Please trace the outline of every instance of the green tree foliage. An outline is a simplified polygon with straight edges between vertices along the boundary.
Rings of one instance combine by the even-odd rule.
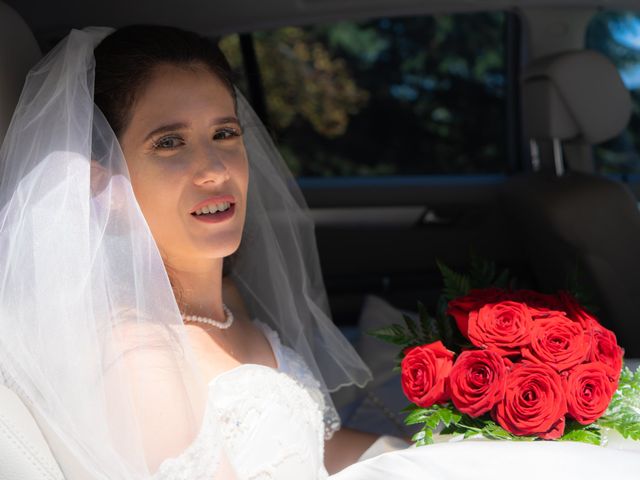
[[[309,122],[318,134],[331,138],[345,134],[350,115],[357,114],[360,108],[368,99],[368,92],[358,88],[350,74],[344,58],[334,57],[324,43],[317,40],[313,33],[297,27],[289,27],[267,32],[259,32],[254,37],[257,58],[261,67],[261,79],[267,98],[270,119],[273,123],[272,127],[279,131],[287,129],[298,117]],[[229,55],[235,68],[240,66],[241,60],[236,36],[224,38],[221,47],[228,52],[234,52]]]
[[[506,14],[499,12],[370,20],[360,23],[346,22],[302,28],[292,27],[253,34],[272,128],[290,166],[297,175],[326,176],[435,173],[469,173],[502,171],[505,162],[504,41]],[[239,53],[231,53],[233,40],[226,38],[222,43],[233,64],[240,65]]]

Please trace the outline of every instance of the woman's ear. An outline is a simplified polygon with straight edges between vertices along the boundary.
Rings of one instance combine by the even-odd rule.
[[[90,187],[92,196],[97,196],[105,189],[108,184],[109,180],[109,173],[105,167],[95,160],[91,160],[90,173]]]

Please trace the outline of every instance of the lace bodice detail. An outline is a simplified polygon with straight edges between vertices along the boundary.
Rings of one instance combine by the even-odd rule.
[[[208,401],[201,429],[193,443],[178,457],[166,460],[160,466],[154,478],[158,480],[213,480],[223,454],[241,479],[320,479],[328,477],[323,462],[325,436],[332,433],[339,424],[333,424],[331,420],[325,425],[325,401],[318,382],[300,357],[292,350],[281,344],[276,332],[260,322],[256,322],[270,342],[278,365],[277,369],[255,364],[245,364],[223,373],[210,382]]]
[[[324,429],[324,436],[325,440],[329,440],[340,427],[340,420],[332,404],[328,402],[324,395],[319,382],[310,370],[300,355],[290,348],[282,344],[277,333],[265,324],[256,320],[255,323],[262,331],[272,347],[280,371],[288,375],[302,385],[317,403],[323,413]]]

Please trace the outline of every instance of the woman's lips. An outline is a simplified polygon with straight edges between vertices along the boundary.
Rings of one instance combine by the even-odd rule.
[[[232,203],[228,209],[224,211],[219,212],[212,214],[204,214],[198,215],[193,213],[191,214],[194,219],[201,222],[208,223],[218,223],[223,222],[233,217],[235,210],[235,204]]]

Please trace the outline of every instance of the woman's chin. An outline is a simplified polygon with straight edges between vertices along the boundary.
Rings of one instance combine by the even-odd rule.
[[[234,254],[238,249],[240,245],[241,236],[234,238],[224,238],[220,237],[201,243],[194,249],[197,255],[207,259],[224,258]]]
[[[205,237],[195,235],[190,238],[184,238],[179,241],[175,239],[162,242],[157,242],[163,257],[172,263],[185,261],[190,263],[194,260],[207,260],[222,259],[235,253],[239,248],[242,236],[242,231],[233,231],[231,232],[223,232]]]

